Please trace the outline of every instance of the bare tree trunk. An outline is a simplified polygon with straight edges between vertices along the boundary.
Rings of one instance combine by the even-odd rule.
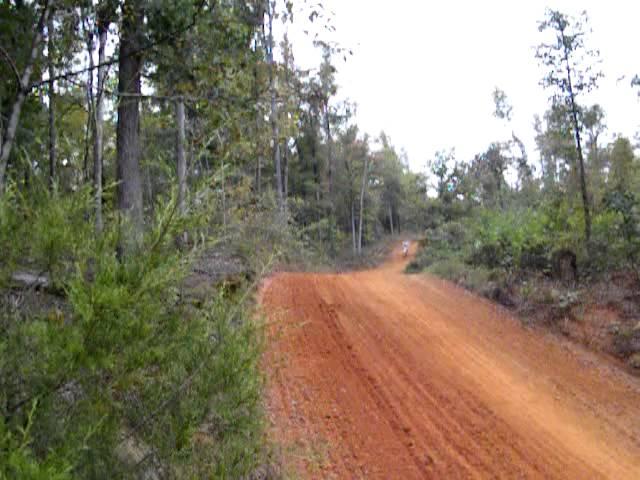
[[[316,205],[319,208],[321,200],[321,187],[320,174],[317,156],[315,138],[312,142],[311,150],[312,162],[312,168],[314,176],[315,185],[315,189]]]
[[[394,235],[394,230],[393,215],[391,203],[389,203],[388,207],[388,211],[390,227],[390,231],[392,236]]]
[[[351,201],[351,222],[352,238],[352,242],[353,254],[356,255],[358,250],[357,249],[357,237],[356,233],[355,212],[355,202],[353,198]]]
[[[187,175],[187,165],[185,153],[185,116],[184,99],[181,97],[176,100],[175,106],[176,114],[176,159],[177,173],[178,189],[177,208],[179,215],[184,216],[186,213]],[[188,241],[186,230],[178,237],[177,242],[179,246],[184,246]]]
[[[222,199],[223,226],[224,231],[226,234],[227,227],[226,204],[226,180],[225,171],[224,154],[221,157],[221,177]]]
[[[327,155],[329,175],[328,184],[329,182],[328,188],[330,200],[333,201],[333,195],[332,197],[333,189],[334,166],[333,153],[333,144],[330,123],[328,102],[325,106],[325,132],[327,139]]]
[[[0,196],[4,190],[6,170],[16,133],[19,120],[24,102],[29,91],[29,83],[42,40],[44,27],[47,23],[51,12],[53,1],[44,0],[42,12],[38,22],[34,36],[32,41],[30,54],[25,67],[21,76],[20,76],[17,95],[12,107],[7,127],[0,148]]]
[[[571,68],[564,35],[564,31],[561,36],[565,45],[564,51],[565,57],[564,57],[567,74],[568,86],[568,91],[570,99],[572,119],[574,128],[579,167],[580,183],[581,194],[584,214],[585,228],[585,237],[588,250],[589,249],[591,234],[591,215],[587,191],[583,152],[581,143],[580,126],[578,119],[578,109],[575,100],[572,83]]]
[[[286,140],[285,141],[283,151],[284,174],[283,175],[283,192],[285,200],[285,208],[288,197],[289,193],[288,183],[289,179],[289,165],[288,150],[288,146]]]
[[[98,17],[98,34],[99,38],[97,86],[95,104],[95,126],[93,148],[93,174],[94,196],[95,218],[95,228],[98,233],[102,232],[103,228],[102,211],[102,193],[103,161],[103,128],[104,124],[103,111],[104,100],[103,96],[104,88],[104,84],[106,80],[107,68],[104,64],[106,55],[105,51],[107,40],[109,21],[107,18]]]
[[[360,195],[360,210],[359,221],[358,244],[358,253],[361,254],[362,252],[363,222],[364,214],[364,198],[366,189],[367,175],[368,163],[368,159],[365,155],[362,181],[362,185]]]
[[[329,173],[328,186],[329,214],[329,220],[328,224],[329,234],[329,243],[330,251],[333,255],[335,251],[334,233],[335,211],[335,204],[333,192],[334,174],[333,144],[330,124],[328,99],[325,108],[325,132],[327,139],[327,156]]]
[[[88,61],[89,69],[87,73],[86,90],[87,112],[88,112],[85,130],[85,140],[83,164],[83,182],[89,178],[88,171],[89,147],[90,136],[93,133],[95,137],[95,101],[93,91],[94,65],[93,51],[94,51],[94,27],[91,23],[88,11],[83,9],[81,14],[85,17],[84,24],[84,32],[86,35],[86,44],[88,56]]]
[[[253,68],[254,80],[254,93],[256,105],[255,126],[256,158],[255,185],[255,190],[258,196],[261,196],[262,173],[262,166],[263,162],[262,147],[260,139],[261,123],[261,112],[259,107],[260,97],[260,92],[258,72],[258,66],[256,61]],[[254,51],[258,52],[258,42],[256,38],[254,42]]]
[[[273,32],[274,4],[270,0],[267,2],[268,8],[267,12],[269,25],[268,57],[269,67],[269,87],[271,99],[271,114],[272,140],[273,144],[276,182],[278,205],[280,212],[284,213],[284,204],[282,178],[281,157],[279,137],[280,137],[279,129],[278,116],[277,95],[275,81],[275,64],[273,52],[274,46]]]
[[[258,146],[257,144],[258,152],[256,162],[256,191],[259,197],[261,195],[262,173],[263,155],[262,157],[261,146],[259,141],[257,138]],[[256,133],[258,137],[259,135],[260,127],[260,123],[259,114],[256,114]]]
[[[48,112],[48,118],[49,136],[48,140],[49,160],[49,184],[51,191],[53,189],[56,173],[56,138],[55,115],[55,104],[54,75],[55,77],[53,51],[54,46],[53,37],[54,33],[53,20],[53,16],[49,15],[47,23],[48,72],[49,77],[48,90],[49,107]]]
[[[176,121],[177,125],[176,138],[176,151],[177,169],[178,191],[178,212],[182,215],[184,215],[186,211],[186,188],[187,190],[186,175],[187,169],[184,145],[185,141],[185,117],[184,100],[180,97],[176,102]]]
[[[117,205],[126,224],[126,230],[119,246],[120,253],[125,254],[140,243],[143,224],[143,205],[141,175],[139,162],[140,152],[140,127],[139,96],[141,92],[141,80],[142,58],[140,50],[141,32],[143,17],[142,0],[126,0],[123,6],[123,16],[120,46],[118,91],[121,95],[119,99],[117,130]]]

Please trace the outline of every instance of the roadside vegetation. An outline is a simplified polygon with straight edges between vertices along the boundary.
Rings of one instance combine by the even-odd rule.
[[[640,187],[640,163],[631,140],[620,135],[607,145],[600,141],[605,130],[606,116],[602,106],[581,104],[583,94],[596,87],[601,74],[597,72],[596,54],[586,48],[586,18],[574,19],[550,10],[539,28],[546,41],[539,46],[537,56],[545,73],[542,84],[550,89],[552,103],[543,118],[536,118],[535,124],[539,163],[531,162],[515,132],[509,141],[492,143],[486,150],[467,162],[457,160],[452,152],[440,152],[430,164],[433,179],[432,196],[427,203],[429,224],[418,256],[407,268],[408,272],[426,271],[450,280],[519,312],[523,321],[549,327],[595,349],[605,351],[625,361],[634,368],[640,368],[640,298],[637,293],[640,282],[640,200],[637,195]],[[512,110],[505,93],[497,88],[494,93],[495,115],[508,123]]]
[[[362,268],[379,261],[397,238],[425,232],[425,242],[409,271],[430,271],[528,313],[523,318],[550,318],[539,305],[548,305],[556,326],[571,335],[589,337],[585,318],[606,319],[606,346],[631,364],[640,364],[640,328],[631,320],[637,318],[639,181],[634,145],[624,136],[602,145],[606,114],[601,106],[582,104],[582,94],[596,87],[599,75],[579,62],[592,57],[572,20],[552,11],[541,25],[553,41],[538,51],[553,102],[536,125],[540,162],[533,161],[517,136],[493,143],[473,159],[457,160],[452,152],[439,152],[426,173],[411,172],[406,154],[382,131],[373,138],[359,130],[354,114],[356,106],[340,97],[335,73],[352,52],[324,38],[335,27],[319,3],[250,0],[211,1],[161,0],[84,1],[40,0],[0,2],[0,377],[0,478],[96,478],[277,478],[282,475],[265,430],[261,361],[265,335],[253,297],[262,278],[278,269]],[[317,68],[300,69],[286,31],[293,22],[302,23],[319,52]],[[512,112],[505,92],[495,90],[496,116],[508,123]],[[563,58],[572,58],[574,84],[565,80]]]
[[[421,205],[427,177],[409,171],[407,160],[384,133],[373,139],[359,131],[353,117],[354,105],[337,97],[336,64],[350,53],[321,35],[334,28],[321,6],[277,1],[88,1],[42,0],[32,2],[12,1],[0,3],[0,353],[0,478],[95,478],[278,478],[281,473],[265,430],[261,360],[264,334],[254,295],[263,277],[280,268],[316,269],[365,265],[382,237],[423,226]],[[294,46],[283,33],[295,19],[315,34],[320,64],[312,71],[300,69],[294,61]]]

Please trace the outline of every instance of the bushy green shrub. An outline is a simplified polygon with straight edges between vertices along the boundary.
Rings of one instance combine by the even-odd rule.
[[[425,232],[424,246],[418,250],[417,254],[414,260],[408,264],[406,271],[410,274],[430,268],[435,263],[455,257],[462,257],[467,249],[467,228],[464,224],[457,222],[448,222]]]
[[[489,268],[503,268],[509,270],[515,268],[526,268],[545,264],[545,258],[551,250],[551,243],[545,223],[546,219],[545,215],[530,209],[522,210],[494,211],[484,211],[472,227],[473,247],[469,257],[472,264],[485,266]]]
[[[470,290],[477,292],[481,291],[487,286],[494,276],[492,270],[482,267],[472,267],[467,269],[466,275],[464,279],[464,286]]]
[[[155,468],[170,476],[239,478],[249,474],[262,457],[261,377],[259,372],[260,336],[241,290],[235,296],[211,290],[211,301],[199,308],[186,304],[182,284],[198,248],[188,252],[178,250],[175,239],[182,232],[204,224],[197,211],[187,218],[178,218],[172,198],[155,206],[156,215],[136,252],[119,259],[116,254],[119,239],[117,223],[111,218],[101,236],[93,233],[90,196],[74,194],[73,200],[53,192],[46,201],[17,199],[0,207],[30,220],[11,231],[5,216],[1,241],[22,246],[17,261],[27,261],[30,267],[54,276],[65,298],[50,299],[66,308],[16,314],[0,308],[0,474],[8,478],[123,478]],[[205,450],[195,440],[199,430],[211,441]]]
[[[467,267],[460,260],[453,258],[436,261],[427,270],[431,273],[438,276],[457,283],[461,281],[465,276],[467,272]]]

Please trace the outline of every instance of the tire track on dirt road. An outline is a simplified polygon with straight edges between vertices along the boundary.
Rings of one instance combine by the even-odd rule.
[[[272,422],[271,434],[283,447],[284,461],[304,478],[503,478],[640,479],[640,382],[580,348],[566,348],[559,339],[526,329],[501,309],[446,282],[426,276],[408,276],[401,273],[405,262],[397,251],[388,263],[374,270],[342,274],[277,274],[260,292],[261,303],[269,319],[269,344],[264,361],[269,377],[267,406]]]

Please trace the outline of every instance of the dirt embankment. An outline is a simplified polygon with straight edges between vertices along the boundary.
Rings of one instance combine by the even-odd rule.
[[[404,260],[397,251],[391,261],[379,269],[347,274],[280,274],[270,280],[261,292],[262,303],[269,319],[270,346],[265,359],[269,374],[268,405],[274,438],[281,443],[286,464],[305,478],[595,478],[640,479],[640,381],[614,368],[581,348],[526,329],[503,310],[448,283],[430,277],[402,275]]]

